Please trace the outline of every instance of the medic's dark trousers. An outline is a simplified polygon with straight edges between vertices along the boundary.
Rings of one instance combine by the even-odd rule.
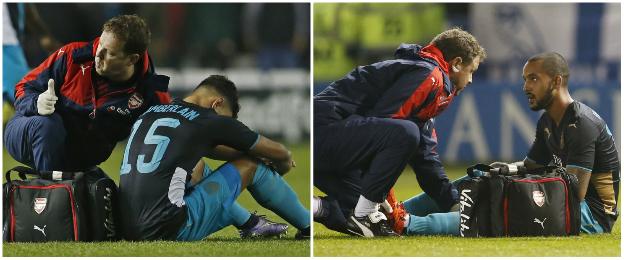
[[[65,145],[66,133],[62,119],[57,113],[47,116],[25,116],[17,114],[8,122],[4,131],[4,144],[10,155],[19,162],[27,165],[39,171],[58,170],[67,170],[62,168],[65,151]]]
[[[315,124],[313,149],[314,157],[314,185],[330,197],[337,199],[343,209],[354,208],[360,195],[374,202],[383,202],[389,191],[394,185],[410,158],[418,148],[420,140],[420,131],[417,125],[410,121],[397,119],[352,116],[345,120],[321,126]]]

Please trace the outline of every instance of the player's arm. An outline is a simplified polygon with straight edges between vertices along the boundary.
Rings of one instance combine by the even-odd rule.
[[[581,202],[584,198],[587,192],[589,183],[591,176],[591,172],[581,168],[568,166],[566,169],[567,173],[572,174],[573,174],[577,177],[578,181],[578,191],[577,196]]]
[[[212,122],[211,127],[220,130],[214,134],[216,144],[224,145],[240,151],[267,161],[281,174],[288,172],[294,165],[290,152],[283,144],[276,142],[253,131],[236,119],[224,117],[220,117],[219,120]]]
[[[45,61],[25,75],[16,85],[15,90],[15,106],[16,112],[27,116],[38,115],[37,102],[39,95],[48,90],[48,83],[50,79],[54,79],[55,91],[56,93],[60,94],[59,90],[63,83],[66,72],[67,54],[69,48],[65,46],[50,55]]]
[[[597,127],[587,120],[587,121],[581,119],[575,124],[567,126],[567,137],[565,147],[567,147],[567,152],[568,156],[566,166],[566,170],[568,173],[576,175],[579,182],[578,189],[578,198],[582,201],[586,195],[591,176],[595,158],[595,145],[600,133]]]
[[[291,152],[282,144],[274,141],[261,135],[259,135],[258,141],[254,147],[249,150],[249,154],[259,158],[263,158],[267,159],[277,172],[283,175],[288,172],[291,168],[295,166],[295,162],[292,158]]]
[[[550,134],[544,130],[544,128],[542,125],[542,119],[540,118],[536,127],[535,139],[528,152],[524,160],[519,162],[516,162],[517,166],[523,166],[529,170],[539,168],[548,165],[551,160],[553,155],[546,143],[547,138],[550,138]]]
[[[229,161],[237,159],[246,154],[243,152],[228,146],[224,145],[218,145],[215,147],[206,154],[206,157],[217,160],[225,161]]]

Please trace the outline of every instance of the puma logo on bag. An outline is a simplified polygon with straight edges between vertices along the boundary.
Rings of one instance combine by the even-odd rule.
[[[45,224],[43,228],[41,228],[36,225],[34,225],[34,230],[37,230],[43,233],[43,235],[47,237],[46,232],[45,234],[45,229],[47,225],[46,226]]]
[[[547,218],[543,218],[545,219],[541,221],[539,219],[535,218],[534,219],[534,223],[539,223],[541,226],[543,230],[544,228],[544,222],[545,222]]]

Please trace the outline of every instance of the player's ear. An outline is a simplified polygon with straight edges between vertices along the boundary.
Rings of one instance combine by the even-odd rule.
[[[563,76],[561,75],[556,75],[555,78],[555,84],[558,86],[563,86]]]
[[[211,108],[215,109],[216,108],[223,105],[224,99],[223,97],[218,97],[220,98],[214,99],[216,100],[212,103]]]

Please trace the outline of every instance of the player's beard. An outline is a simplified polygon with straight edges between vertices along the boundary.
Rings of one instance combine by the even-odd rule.
[[[536,106],[530,108],[532,109],[530,110],[537,111],[544,109],[547,109],[553,103],[554,99],[554,93],[553,95],[554,89],[554,80],[551,80],[551,82],[549,82],[549,87],[548,91],[546,91],[545,95],[539,100],[537,102]]]

